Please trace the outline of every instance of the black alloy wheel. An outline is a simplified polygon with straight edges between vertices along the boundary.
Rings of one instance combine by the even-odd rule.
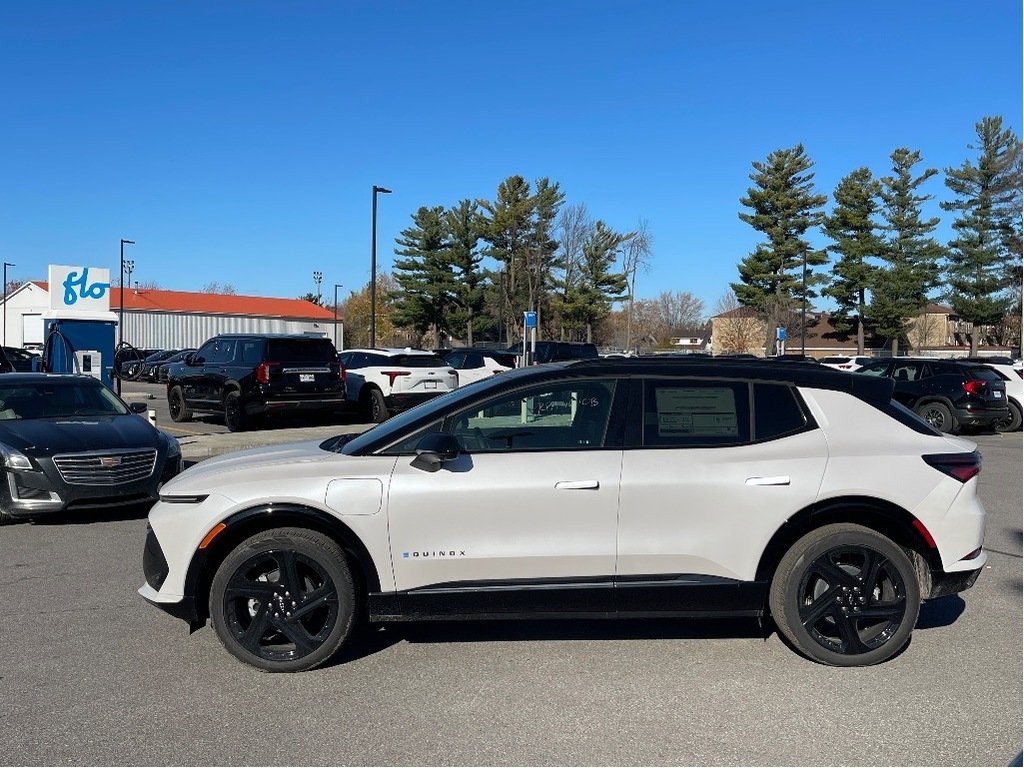
[[[1022,425],[1022,411],[1020,406],[1014,401],[1008,401],[1008,416],[993,423],[993,427],[996,431],[1001,433],[1018,431]]]
[[[930,402],[918,407],[917,412],[930,426],[944,433],[951,434],[955,431],[956,427],[955,421],[949,408],[941,402]]]
[[[388,418],[387,405],[383,393],[375,387],[369,387],[364,396],[364,410],[365,416],[370,423],[380,423],[384,421]]]
[[[913,564],[901,548],[873,530],[850,524],[824,526],[806,535],[792,547],[780,563],[771,587],[770,608],[781,633],[802,653],[819,662],[837,666],[862,666],[883,662],[899,652],[908,642],[920,609],[920,591]]]
[[[344,554],[334,541],[314,531],[294,528],[280,528],[258,534],[241,543],[224,561],[215,576],[210,595],[210,612],[216,632],[227,650],[242,661],[266,671],[279,672],[308,670],[321,664],[335,654],[348,636],[354,617],[354,587]]]
[[[192,411],[186,404],[182,388],[179,386],[174,386],[170,391],[168,395],[168,407],[171,418],[175,423],[191,421]]]
[[[246,416],[240,395],[237,391],[232,391],[225,396],[224,405],[224,416],[225,424],[230,432],[236,432],[243,431],[247,425],[247,421]]]

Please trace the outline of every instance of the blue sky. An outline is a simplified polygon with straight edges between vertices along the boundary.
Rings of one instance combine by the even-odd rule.
[[[830,194],[840,178],[863,164],[884,175],[890,151],[899,146],[921,149],[926,166],[944,168],[966,160],[979,118],[998,114],[1020,134],[1022,106],[1020,1],[981,2],[557,2],[550,0],[495,4],[462,2],[110,2],[7,2],[0,15],[0,66],[4,82],[0,129],[0,251],[12,279],[45,279],[49,263],[118,268],[119,238],[133,239],[134,279],[175,290],[199,290],[214,280],[244,294],[293,297],[315,290],[313,271],[323,272],[322,294],[331,299],[335,282],[344,294],[369,280],[371,186],[377,184],[395,190],[378,201],[378,260],[389,269],[396,237],[418,207],[493,197],[500,181],[513,174],[559,181],[569,203],[585,203],[591,215],[623,231],[646,219],[654,239],[653,267],[637,280],[640,297],[668,290],[690,291],[712,307],[737,277],[736,264],[757,244],[757,233],[737,218],[752,164],[776,149],[802,143],[815,164],[817,189]],[[941,199],[947,191],[938,177],[925,189]]]

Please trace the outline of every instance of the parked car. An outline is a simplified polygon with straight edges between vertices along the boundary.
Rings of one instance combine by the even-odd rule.
[[[561,361],[592,359],[598,359],[599,355],[596,345],[591,343],[556,341],[537,341],[533,362],[539,364]],[[506,351],[517,356],[522,354],[522,345],[512,345]]]
[[[178,350],[172,349],[155,352],[145,357],[140,368],[135,373],[134,378],[138,380],[144,380],[152,382],[156,381],[155,369],[162,362],[176,354]]]
[[[942,434],[892,400],[893,381],[808,366],[725,360],[594,360],[523,368],[483,380],[411,409],[365,433],[205,459],[165,486],[149,517],[141,596],[198,627],[210,619],[221,642],[238,659],[267,671],[299,671],[324,663],[345,643],[357,621],[383,622],[448,618],[738,616],[771,616],[788,644],[815,661],[843,667],[883,662],[907,646],[923,600],[967,590],[985,566],[983,508],[977,494],[981,458],[974,443]]]
[[[898,357],[876,360],[865,365],[855,372],[860,375],[892,378],[895,382],[894,398],[915,412],[938,430],[953,434],[965,427],[986,428],[1006,419],[1009,415],[1004,382],[990,369],[973,363],[927,358]]]
[[[0,377],[0,443],[4,480],[0,489],[0,522],[39,517],[61,511],[75,512],[154,503],[160,486],[181,471],[181,453],[177,440],[153,427],[145,416],[147,405],[140,402],[129,407],[95,377],[65,374],[13,373]]]
[[[169,366],[183,362],[186,356],[196,351],[196,348],[187,348],[178,351],[169,357],[154,364],[151,368],[151,372],[156,382],[163,383],[167,382]]]
[[[169,366],[167,378],[168,405],[172,420],[178,422],[189,421],[195,412],[222,413],[229,431],[245,430],[255,419],[274,414],[315,414],[335,416],[343,412],[345,404],[344,372],[337,359],[336,349],[328,338],[300,335],[267,334],[226,334],[213,337],[179,363]]]
[[[138,349],[126,343],[115,350],[113,369],[113,375],[124,380],[136,380],[143,369],[147,357],[161,351],[153,349]]]
[[[41,359],[40,355],[20,348],[4,346],[3,349],[4,356],[9,362],[13,370],[20,372],[32,372],[37,361]]]
[[[840,355],[821,358],[818,362],[827,367],[833,368],[838,370],[853,371],[859,370],[863,366],[873,361],[876,359],[869,356],[853,356]]]
[[[494,350],[473,348],[458,348],[445,351],[444,358],[448,366],[455,370],[458,376],[458,385],[461,386],[516,368],[517,356],[512,353]]]
[[[458,375],[440,355],[429,351],[407,348],[403,349],[350,349],[339,354],[339,360],[346,369],[347,400],[357,408],[362,418],[374,423],[382,422],[392,415],[457,388],[459,384]]]
[[[1013,367],[1012,363],[993,362],[991,358],[967,358],[966,360],[986,367],[994,371],[1004,383],[1008,410],[1007,418],[995,422],[993,426],[998,432],[1013,432],[1022,428],[1022,404],[1024,404],[1024,380],[1019,370]]]

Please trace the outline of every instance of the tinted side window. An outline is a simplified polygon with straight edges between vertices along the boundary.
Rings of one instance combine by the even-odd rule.
[[[643,446],[648,447],[684,447],[734,445],[750,442],[749,384],[736,382],[648,380],[644,388],[644,409]]]
[[[883,361],[881,362],[875,362],[865,365],[857,371],[858,375],[885,376],[889,366],[890,365],[888,361]]]
[[[255,340],[246,340],[240,342],[240,362],[248,366],[255,366],[262,362],[262,352],[263,342]]]
[[[196,361],[209,361],[213,358],[215,347],[217,343],[217,340],[210,340],[201,347],[194,355]]]
[[[797,399],[796,394],[791,387],[782,384],[754,383],[754,441],[769,440],[800,432],[808,428],[808,420]]]
[[[902,362],[896,364],[893,369],[892,378],[898,381],[917,381],[923,378],[924,368],[924,364],[919,362]]]
[[[446,359],[448,366],[460,370],[464,369],[468,367],[466,363],[467,358],[467,354],[463,352],[453,352],[448,355]]]
[[[301,363],[320,362],[325,363],[332,362],[335,358],[336,353],[332,343],[327,339],[269,339],[267,343],[267,357],[274,361],[284,363]]]

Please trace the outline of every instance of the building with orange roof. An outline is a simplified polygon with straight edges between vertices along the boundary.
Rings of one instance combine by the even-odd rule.
[[[124,288],[124,341],[140,349],[177,349],[198,347],[209,338],[220,333],[290,333],[311,334],[331,338],[339,349],[343,348],[344,331],[342,321],[331,311],[307,300],[137,288]],[[3,335],[4,345],[17,347],[43,345],[43,316],[50,307],[49,286],[46,281],[28,281],[10,293],[5,302]],[[110,310],[121,317],[120,288],[115,287],[110,290]]]

